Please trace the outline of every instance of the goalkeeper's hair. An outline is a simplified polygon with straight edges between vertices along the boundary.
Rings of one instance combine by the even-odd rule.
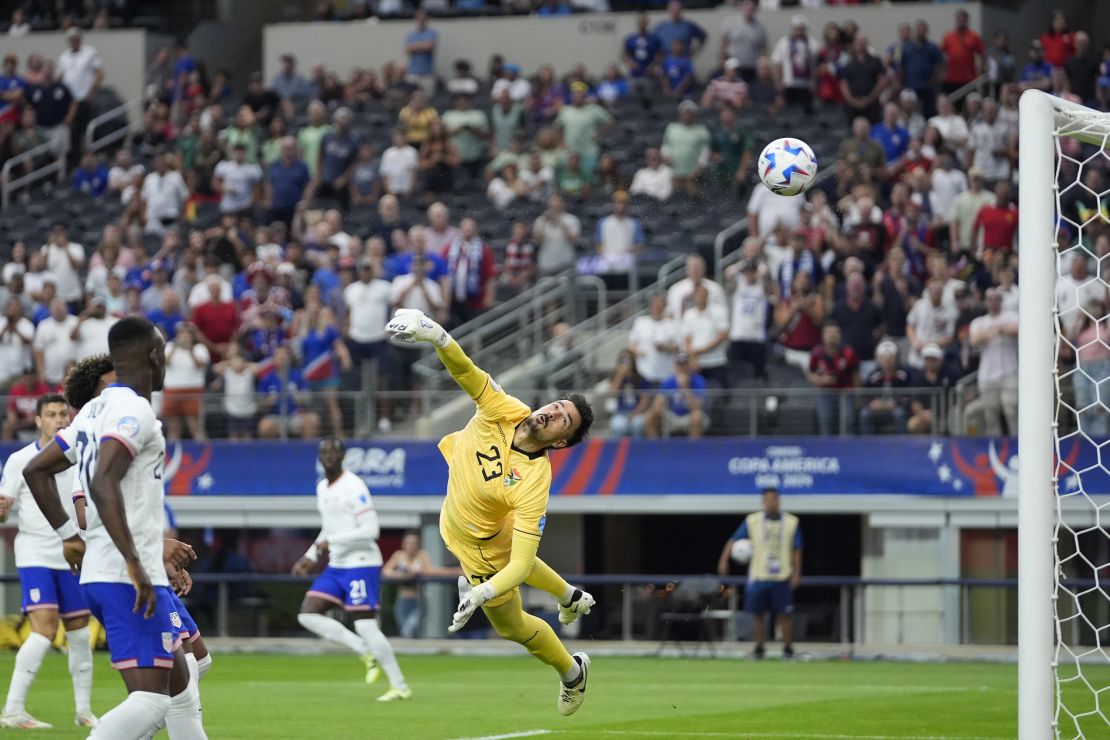
[[[109,354],[96,354],[82,359],[73,365],[67,374],[63,382],[63,388],[65,399],[72,408],[80,409],[99,394],[102,376],[113,371],[114,367]]]
[[[566,400],[575,406],[579,413],[581,420],[579,425],[572,436],[568,438],[566,447],[572,447],[578,444],[584,440],[588,434],[594,420],[594,416],[592,408],[589,402],[582,394],[577,393],[573,393],[568,396]]]

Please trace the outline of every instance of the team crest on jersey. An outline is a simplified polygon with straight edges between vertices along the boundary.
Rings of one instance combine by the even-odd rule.
[[[516,468],[511,468],[508,474],[504,476],[504,486],[508,487],[512,487],[522,480],[522,476]]]
[[[30,600],[34,603],[38,603],[41,598],[41,590],[38,588],[33,588],[29,590],[29,594]]]
[[[182,621],[178,613],[176,611],[170,613],[170,617],[171,623],[175,628],[182,628]]]
[[[139,422],[136,417],[128,416],[120,419],[117,425],[117,431],[130,437],[134,437],[138,434],[140,427]]]
[[[174,633],[165,632],[161,633],[162,639],[162,646],[165,652],[170,653],[174,652],[175,637]]]

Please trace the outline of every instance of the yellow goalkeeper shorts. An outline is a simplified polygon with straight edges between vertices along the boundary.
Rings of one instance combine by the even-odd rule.
[[[508,565],[511,556],[512,532],[511,520],[507,521],[501,531],[489,539],[464,541],[453,534],[445,525],[441,515],[440,526],[440,533],[446,547],[458,560],[465,575],[471,584],[475,586],[487,581]],[[519,588],[515,588],[486,602],[485,606],[495,606],[508,602]]]

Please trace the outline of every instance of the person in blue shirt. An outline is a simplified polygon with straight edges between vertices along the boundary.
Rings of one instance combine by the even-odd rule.
[[[936,114],[936,101],[937,89],[944,64],[943,54],[937,45],[928,38],[928,24],[923,20],[918,20],[915,25],[914,37],[903,45],[901,49],[899,67],[903,86],[913,90],[917,95],[922,107],[923,115],[928,119]]]
[[[673,41],[681,41],[692,57],[696,56],[703,46],[707,36],[705,30],[699,25],[683,17],[683,4],[681,0],[669,0],[667,7],[668,20],[662,22],[656,26],[654,33],[659,39],[664,49],[672,48]]]
[[[293,365],[293,357],[289,348],[280,345],[274,350],[272,370],[262,374],[258,382],[258,392],[263,395],[262,404],[265,409],[263,418],[259,420],[258,433],[260,438],[274,438],[298,435],[306,439],[318,437],[320,418],[315,412],[301,408],[307,401],[305,394],[308,387],[301,370]]]
[[[91,152],[87,152],[82,156],[80,168],[74,173],[73,184],[73,189],[93,198],[98,198],[104,194],[107,188],[108,180],[108,169],[98,161],[96,155]]]
[[[351,358],[333,313],[323,303],[320,292],[310,287],[306,293],[305,306],[294,319],[294,340],[299,344],[304,367],[302,373],[309,390],[322,394],[332,428],[332,434],[343,436],[343,418],[338,402],[337,392],[340,382],[340,371],[349,372],[352,366]]]
[[[652,80],[656,76],[663,57],[663,46],[658,36],[649,29],[650,21],[647,12],[641,12],[637,18],[637,31],[626,37],[623,43],[622,60],[628,71],[632,87],[637,92],[643,94],[652,88]]]
[[[593,92],[600,102],[607,106],[612,106],[618,101],[627,97],[629,93],[629,83],[622,75],[619,67],[614,64],[607,68],[605,77],[598,83]]]
[[[428,96],[434,95],[436,82],[435,69],[435,54],[438,41],[438,33],[428,27],[428,13],[421,8],[415,15],[416,29],[405,36],[405,52],[408,56],[406,83],[420,86]]]
[[[676,40],[671,44],[670,52],[663,61],[661,80],[663,92],[669,96],[676,98],[685,97],[691,90],[695,82],[693,62],[686,52],[686,48],[682,41]]]
[[[353,171],[361,139],[351,126],[353,117],[351,110],[342,106],[333,113],[334,128],[322,137],[318,158],[315,196],[336,198],[345,211],[349,205],[350,197],[350,177]]]
[[[3,65],[0,71],[0,122],[17,122],[19,115],[19,106],[27,94],[28,87],[27,82],[16,74],[18,59],[16,55],[10,53],[4,56]]]
[[[188,49],[186,40],[180,37],[175,44],[176,61],[173,72],[173,82],[172,101],[176,103],[182,101],[189,74],[198,68]]]
[[[884,151],[886,164],[890,164],[905,154],[909,146],[910,134],[900,123],[900,109],[896,103],[888,102],[883,109],[883,120],[871,126],[870,137],[881,145]]]
[[[390,278],[412,273],[412,263],[414,256],[422,256],[425,260],[426,277],[438,283],[448,275],[447,261],[441,256],[427,251],[426,235],[422,226],[415,226],[408,230],[409,244],[409,250],[404,252],[396,252],[385,259],[385,266]]]
[[[290,135],[281,140],[279,158],[270,163],[266,185],[266,201],[269,205],[268,222],[280,221],[290,228],[298,204],[303,200],[307,186],[311,180],[311,175],[306,163],[299,156],[295,139]]]
[[[709,425],[709,418],[705,411],[707,396],[707,380],[692,367],[689,357],[684,353],[677,353],[674,362],[674,374],[661,382],[658,393],[648,414],[645,424],[645,434],[649,437],[660,437],[665,430],[668,434],[684,430],[691,439],[700,438]]]
[[[1047,91],[1051,89],[1052,66],[1044,59],[1044,52],[1040,40],[1034,39],[1031,44],[1029,52],[1029,63],[1023,67],[1020,77],[1019,87],[1021,91],[1036,89]]]
[[[171,341],[176,337],[177,329],[186,319],[180,309],[180,300],[176,291],[167,289],[163,291],[159,307],[147,312],[147,319],[161,329],[167,341]]]
[[[572,8],[563,0],[542,0],[541,5],[537,8],[536,15],[542,17],[547,17],[568,15],[572,14]]]

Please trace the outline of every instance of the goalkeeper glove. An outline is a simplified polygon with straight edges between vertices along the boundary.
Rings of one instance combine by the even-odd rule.
[[[430,343],[441,349],[445,348],[451,340],[451,336],[436,322],[429,318],[421,311],[414,309],[398,309],[385,328],[387,335],[394,341],[406,343]]]
[[[458,580],[459,598],[459,603],[448,630],[452,633],[459,631],[468,621],[478,608],[496,596],[489,582],[484,583],[473,589],[465,577],[460,576]]]

